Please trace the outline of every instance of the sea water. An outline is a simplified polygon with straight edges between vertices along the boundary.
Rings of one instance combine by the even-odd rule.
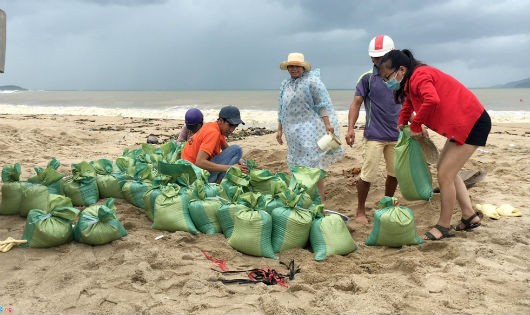
[[[212,91],[199,90],[195,91],[5,91],[0,94],[0,114],[18,114],[29,115],[44,114],[67,115],[90,115],[136,117],[174,119],[183,120],[185,111],[191,107],[197,107],[203,111],[206,121],[212,121],[216,119],[220,108],[226,105],[234,105],[240,108],[242,117],[247,126],[275,128],[277,124],[278,90],[216,90]],[[492,117],[494,122],[530,122],[530,89],[526,88],[519,89],[472,89],[473,93],[477,96]],[[353,99],[354,90],[329,90],[330,95],[341,124],[346,126],[348,110]],[[364,123],[364,110],[362,110],[358,123]]]

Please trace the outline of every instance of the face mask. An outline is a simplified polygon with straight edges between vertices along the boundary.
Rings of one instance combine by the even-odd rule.
[[[399,82],[394,78],[385,83],[388,89],[395,91],[399,90],[400,86],[400,82]]]
[[[399,90],[401,81],[397,81],[396,79],[397,75],[397,71],[393,79],[391,79],[385,83],[388,89],[395,91]]]

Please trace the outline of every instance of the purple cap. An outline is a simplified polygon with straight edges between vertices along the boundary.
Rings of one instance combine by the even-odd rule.
[[[195,108],[191,108],[186,112],[185,117],[185,124],[188,125],[193,125],[201,123],[203,123],[203,115],[201,111],[199,109]]]

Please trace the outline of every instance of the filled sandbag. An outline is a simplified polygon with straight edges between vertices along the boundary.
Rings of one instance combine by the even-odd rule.
[[[96,173],[93,166],[84,161],[77,164],[72,164],[72,177],[64,180],[64,194],[69,197],[70,197],[74,206],[87,206],[96,204],[99,198],[99,194],[96,179]]]
[[[432,176],[429,167],[426,161],[420,145],[417,141],[410,136],[410,130],[407,125],[400,133],[395,149],[394,162],[395,173],[399,186],[400,191],[403,197],[408,200],[429,200],[433,197]]]
[[[198,232],[190,216],[188,206],[189,196],[185,189],[181,189],[179,185],[168,185],[161,190],[159,195],[155,198],[152,229],[163,230],[171,232],[180,231],[184,231],[193,234],[197,234]]]
[[[72,200],[68,197],[63,195],[53,194],[49,194],[48,197],[48,208],[49,210],[54,209],[60,207],[73,207]]]
[[[94,205],[87,208],[80,215],[73,231],[74,239],[78,242],[93,245],[101,245],[109,243],[122,237],[127,236],[127,232],[119,220],[117,216],[113,198],[109,198],[104,205]]]
[[[259,200],[260,194],[256,194],[248,192],[240,195],[239,202],[245,203],[246,209],[239,210],[234,216],[234,228],[228,242],[231,247],[245,254],[260,257],[264,257],[276,259],[277,258],[272,247],[271,237],[272,233],[272,217],[266,212],[259,209]]]
[[[374,214],[374,223],[373,228],[365,243],[370,246],[377,245],[392,247],[400,247],[404,245],[414,245],[424,243],[424,241],[416,232],[415,218],[412,210],[406,207],[398,205],[397,199],[391,197],[385,196],[378,203],[380,209],[376,210]]]
[[[57,246],[70,242],[73,238],[73,231],[72,224],[80,212],[76,208],[70,207],[57,207],[48,212],[38,209],[34,209],[29,212],[27,218],[22,238],[28,241],[27,242],[20,247],[45,248]]]
[[[321,200],[317,185],[319,181],[325,177],[326,173],[324,170],[318,168],[314,168],[302,166],[295,166],[291,167],[291,171],[292,177],[290,181],[290,187],[292,187],[297,183],[306,188],[306,192],[308,193],[312,200],[314,205],[321,204]]]
[[[323,217],[323,205],[319,205],[312,209],[316,216],[312,223],[310,234],[310,241],[314,254],[314,259],[318,261],[324,260],[327,256],[334,255],[346,255],[357,250],[357,246],[354,241],[343,219],[338,214],[328,214]]]
[[[63,178],[67,175],[58,171],[57,170],[61,164],[54,157],[48,164],[46,168],[44,169],[37,167],[34,168],[37,174],[37,175],[29,178],[28,182],[35,184],[41,184],[47,186],[50,194],[64,195],[63,186]]]
[[[233,231],[234,225],[234,217],[237,212],[241,210],[246,210],[247,206],[238,202],[239,196],[243,194],[242,188],[237,186],[231,186],[229,192],[229,199],[221,198],[222,206],[217,210],[216,216],[221,227],[223,233],[226,238],[230,237]]]
[[[112,161],[107,159],[100,159],[89,163],[93,166],[96,173],[96,181],[100,198],[115,198],[124,199],[122,191],[122,186],[127,178],[126,173],[118,170],[114,165]]]
[[[270,172],[269,170],[265,169],[252,169],[249,173],[250,179],[249,184],[252,192],[258,192],[262,194],[267,194],[274,195],[273,191],[283,190],[288,187],[284,180],[279,176]]]
[[[282,192],[279,196],[285,205],[284,207],[278,207],[272,210],[271,214],[272,220],[272,244],[274,252],[276,253],[293,248],[304,248],[308,241],[313,217],[312,212],[305,208],[298,207],[297,205],[301,196],[293,193],[289,190]]]
[[[21,167],[19,163],[15,163],[13,166],[5,165],[3,166],[1,175],[3,184],[2,187],[2,195],[0,207],[0,215],[14,215],[20,213],[20,206],[22,199],[23,193],[22,195],[23,186],[27,184],[27,183],[19,181],[21,172]]]
[[[194,184],[194,190],[188,206],[190,215],[194,224],[201,233],[208,234],[222,233],[222,229],[217,216],[217,211],[221,208],[222,204],[221,198],[217,196],[215,197],[210,197],[207,195],[205,187],[208,187],[206,183],[198,180]]]
[[[40,184],[34,184],[28,183],[22,186],[22,197],[19,208],[19,214],[24,217],[26,217],[29,211],[33,209],[39,209],[45,212],[49,212],[48,203],[49,194],[48,187]]]
[[[224,192],[220,196],[225,199],[230,199],[230,194],[233,194],[233,191],[239,187],[245,192],[250,192],[250,176],[242,172],[240,168],[232,166],[226,173],[220,184]]]

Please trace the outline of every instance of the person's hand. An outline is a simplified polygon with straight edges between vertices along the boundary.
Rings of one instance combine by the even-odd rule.
[[[354,144],[355,140],[355,131],[352,127],[351,129],[349,129],[345,137],[346,142],[350,147]]]
[[[422,133],[423,137],[428,138],[429,138],[428,128],[424,125],[420,126],[422,127]]]
[[[411,130],[410,131],[410,136],[416,140],[419,140],[424,137],[423,130],[419,132],[415,132]]]
[[[248,166],[245,164],[240,163],[242,162],[238,162],[238,166],[241,170],[243,173],[248,174],[249,172]]]
[[[403,130],[405,126],[406,126],[408,125],[401,124],[399,126],[398,124],[398,129],[401,130]]]
[[[283,143],[282,135],[283,133],[282,131],[278,130],[276,134],[276,139],[279,144],[282,145]]]
[[[331,125],[327,125],[326,127],[326,131],[329,133],[335,134],[334,133],[334,129]]]

